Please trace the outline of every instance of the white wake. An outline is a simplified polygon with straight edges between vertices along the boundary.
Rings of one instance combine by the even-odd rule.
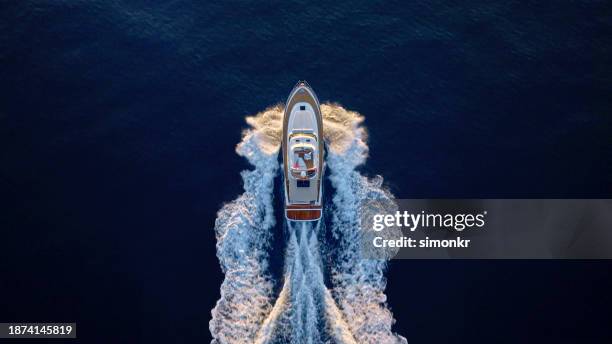
[[[276,154],[262,150],[258,143],[258,133],[253,130],[245,132],[242,142],[235,148],[238,154],[247,158],[250,163],[255,166],[254,170],[241,172],[244,183],[244,193],[234,201],[225,205],[218,213],[215,225],[217,254],[225,278],[221,286],[221,296],[212,312],[212,319],[209,325],[214,344],[245,343],[253,342],[256,334],[268,313],[272,302],[272,284],[267,273],[269,242],[271,231],[275,224],[272,200],[274,178],[278,171],[278,166]]]
[[[284,277],[285,282],[272,312],[265,322],[255,343],[286,343],[299,344],[330,343],[357,344],[348,327],[329,290],[325,287],[319,244],[317,237],[321,226],[321,222],[287,222],[287,227],[289,238],[285,257],[286,261]]]
[[[407,343],[404,338],[392,332],[393,316],[386,306],[386,298],[384,294],[386,261],[360,259],[359,220],[360,208],[366,199],[393,197],[382,188],[382,178],[368,179],[360,175],[354,168],[364,163],[368,152],[361,115],[332,104],[323,104],[324,133],[328,148],[328,175],[335,190],[332,196],[327,193],[332,205],[323,216],[331,219],[331,232],[339,245],[332,248],[331,285],[329,289],[325,284],[319,237],[325,226],[323,222],[307,223],[289,222],[275,228],[272,199],[274,179],[278,172],[277,158],[282,132],[282,106],[275,106],[246,120],[252,128],[247,130],[236,150],[239,155],[246,157],[255,169],[242,172],[245,192],[234,201],[225,205],[219,212],[215,227],[217,239],[217,252],[225,277],[221,287],[221,297],[212,312],[210,327],[214,344],[237,343],[314,343]],[[278,295],[273,295],[273,284],[267,271],[270,239],[274,230],[286,230],[288,238],[282,289]]]
[[[360,258],[362,229],[359,222],[365,201],[374,199],[392,200],[393,196],[381,186],[383,181],[381,175],[370,180],[356,171],[356,167],[364,163],[368,155],[368,148],[366,144],[366,131],[361,125],[363,117],[354,112],[348,112],[341,108],[333,108],[334,118],[351,119],[345,124],[350,124],[350,135],[345,135],[341,146],[331,144],[327,161],[330,172],[329,178],[335,190],[332,200],[332,234],[339,243],[335,252],[335,260],[332,269],[333,296],[337,300],[345,318],[350,319],[349,326],[358,343],[374,343],[378,344],[407,343],[405,338],[392,332],[393,316],[386,304],[386,296],[384,292],[386,285],[385,271],[387,262],[383,260],[365,259]]]

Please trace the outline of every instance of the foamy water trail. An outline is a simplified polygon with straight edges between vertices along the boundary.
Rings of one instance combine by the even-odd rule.
[[[317,222],[290,223],[287,226],[289,237],[286,253],[285,282],[283,288],[269,317],[265,322],[256,343],[269,343],[316,344],[323,343],[356,344],[342,315],[324,282],[319,244],[317,236],[321,224]]]
[[[288,259],[292,264],[290,272],[290,277],[292,281],[292,302],[293,306],[291,318],[292,343],[300,343],[309,344],[321,342],[321,338],[318,310],[319,303],[316,299],[317,295],[315,290],[318,284],[319,277],[312,269],[313,259],[309,245],[309,237],[312,232],[311,224],[303,223],[290,223],[291,239],[293,245],[297,244],[297,248],[294,249],[293,256]]]
[[[341,146],[330,145],[327,161],[330,172],[329,177],[335,190],[332,201],[332,232],[339,244],[334,253],[335,260],[332,269],[333,294],[346,319],[350,319],[349,326],[351,331],[358,343],[386,344],[391,343],[408,343],[405,338],[392,332],[393,316],[387,306],[384,291],[386,284],[384,273],[386,269],[386,260],[360,259],[362,230],[359,223],[364,201],[375,199],[392,200],[393,196],[382,187],[382,177],[369,179],[355,171],[356,167],[364,163],[368,155],[368,149],[365,138],[366,133],[361,124],[364,117],[337,107],[333,109],[335,116],[351,123],[351,130],[343,136],[344,140]]]
[[[235,200],[227,204],[218,212],[215,227],[217,243],[217,255],[225,278],[221,286],[221,296],[212,312],[212,319],[209,326],[215,344],[252,343],[271,307],[272,300],[272,285],[267,273],[269,242],[271,230],[275,224],[272,200],[274,178],[278,172],[277,154],[273,151],[267,151],[260,146],[259,133],[255,130],[250,130],[244,133],[243,139],[236,149],[238,154],[247,158],[255,169],[241,172],[245,192]]]
[[[406,343],[406,339],[391,332],[393,318],[385,303],[385,262],[361,260],[359,256],[359,241],[360,229],[358,223],[361,201],[374,197],[392,197],[381,187],[382,179],[369,180],[354,170],[367,159],[365,131],[360,125],[364,118],[337,105],[323,104],[322,109],[325,137],[329,149],[328,166],[331,171],[329,177],[335,189],[332,212],[323,216],[331,216],[333,234],[340,245],[334,248],[331,291],[325,285],[318,235],[325,223],[285,223],[288,236],[282,289],[274,301],[271,281],[267,273],[269,242],[273,230],[284,230],[275,228],[272,201],[274,178],[278,172],[277,156],[282,135],[282,106],[275,106],[246,120],[252,128],[244,133],[243,141],[237,146],[237,153],[247,158],[256,169],[242,172],[245,192],[234,201],[225,205],[219,212],[215,228],[217,236],[217,253],[226,277],[221,287],[221,297],[213,311],[210,329],[214,338],[213,343],[288,343],[297,344],[334,343],[345,344],[368,343]]]

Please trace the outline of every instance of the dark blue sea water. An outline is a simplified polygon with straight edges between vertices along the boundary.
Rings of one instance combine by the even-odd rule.
[[[327,3],[300,1],[167,1],[20,1],[2,1],[0,12],[0,321],[76,321],[81,343],[210,342],[208,323],[222,276],[215,254],[214,222],[216,210],[243,190],[239,172],[249,166],[233,151],[245,126],[244,117],[283,101],[298,79],[307,79],[323,101],[337,102],[366,116],[371,157],[362,169],[368,175],[383,174],[387,186],[399,198],[612,198],[612,7],[607,1],[388,1],[352,1]],[[388,300],[397,322],[394,329],[414,343],[549,343],[610,343],[611,262],[503,261],[393,261],[388,276]]]

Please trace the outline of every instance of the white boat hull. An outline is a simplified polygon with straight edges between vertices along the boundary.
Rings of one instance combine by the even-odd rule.
[[[314,92],[306,82],[299,82],[291,92],[286,103],[283,124],[283,138],[282,142],[285,198],[285,217],[291,221],[315,221],[320,219],[322,215],[322,194],[324,166],[324,148],[322,118],[319,102]]]

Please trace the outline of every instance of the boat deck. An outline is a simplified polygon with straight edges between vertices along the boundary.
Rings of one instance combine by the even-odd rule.
[[[317,220],[321,218],[322,212],[321,206],[301,205],[286,205],[286,216],[289,220],[300,221],[312,221]]]
[[[312,217],[316,214],[319,214],[316,218],[320,217],[320,200],[321,180],[323,172],[323,156],[324,148],[322,124],[322,118],[317,100],[311,94],[306,91],[297,91],[288,101],[285,111],[283,122],[283,151],[283,160],[285,164],[291,161],[286,143],[288,138],[287,127],[290,114],[293,108],[297,103],[304,102],[309,103],[314,110],[318,125],[316,136],[317,137],[318,151],[320,155],[316,166],[307,166],[310,168],[316,168],[317,172],[317,176],[308,180],[309,187],[298,187],[296,179],[291,175],[290,166],[285,166],[284,171],[284,179],[287,193],[286,198],[287,209],[294,204],[303,208],[306,206],[318,206],[319,210],[308,210],[308,213],[299,213],[298,217]],[[292,211],[293,214],[298,214],[297,211]]]

